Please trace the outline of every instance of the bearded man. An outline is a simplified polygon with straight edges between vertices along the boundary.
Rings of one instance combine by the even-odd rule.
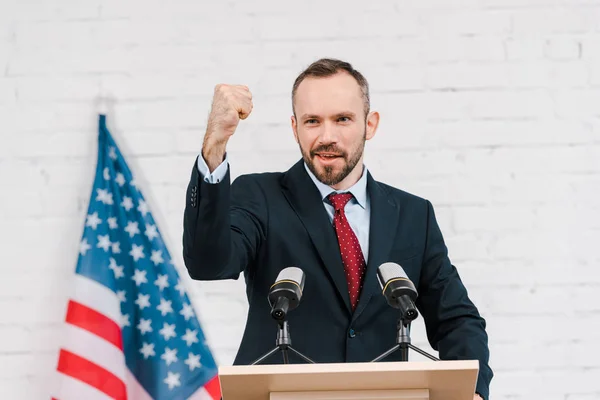
[[[301,305],[287,316],[294,335],[294,347],[317,362],[326,363],[371,361],[395,344],[398,312],[387,304],[377,281],[377,268],[386,261],[400,264],[418,291],[416,305],[424,319],[429,342],[443,360],[478,359],[480,367],[475,398],[488,398],[492,371],[488,365],[489,353],[484,320],[469,297],[456,269],[451,263],[432,205],[429,201],[375,180],[362,162],[365,143],[375,136],[380,118],[379,113],[370,110],[368,81],[347,62],[321,58],[299,75],[293,85],[291,127],[303,158],[285,172],[241,175],[232,184],[226,147],[241,120],[248,118],[253,108],[251,92],[246,86],[216,85],[201,155],[195,160],[186,194],[183,242],[184,260],[190,276],[198,280],[236,279],[244,274],[249,310],[245,331],[234,364],[249,364],[272,349],[275,327],[267,299],[270,288],[283,268],[295,265],[304,271],[306,283]],[[290,353],[290,362],[303,362]],[[385,360],[398,360],[397,352]]]

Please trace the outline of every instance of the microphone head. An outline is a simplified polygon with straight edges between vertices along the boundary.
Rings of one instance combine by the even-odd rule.
[[[297,267],[287,267],[280,271],[277,277],[275,284],[277,284],[283,281],[289,281],[293,282],[299,286],[301,291],[303,291],[305,282],[305,276],[304,271]]]
[[[271,287],[269,291],[268,299],[272,309],[271,314],[276,320],[281,321],[285,319],[287,312],[296,308],[300,302],[304,288],[305,280],[305,274],[300,268],[294,267],[289,267],[282,270],[279,274],[275,282]]]
[[[403,278],[408,280],[408,276],[402,267],[398,264],[392,262],[388,262],[381,265],[378,269],[377,277],[379,282],[382,289],[384,289],[386,283],[393,279]]]
[[[408,318],[413,319],[417,317],[417,313],[412,302],[415,301],[418,295],[416,288],[401,266],[392,262],[383,263],[378,269],[377,274],[378,279],[383,291],[384,296],[391,307],[399,309],[404,309],[408,310]]]

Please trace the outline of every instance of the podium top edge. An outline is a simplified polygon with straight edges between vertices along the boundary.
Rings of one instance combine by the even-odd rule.
[[[402,362],[386,362],[372,363],[368,362],[358,363],[329,363],[307,364],[289,364],[285,365],[279,364],[248,365],[226,366],[219,367],[219,376],[226,376],[255,375],[279,375],[305,373],[313,374],[332,373],[378,372],[427,371],[438,371],[479,370],[479,364],[478,360],[446,360],[448,361]]]

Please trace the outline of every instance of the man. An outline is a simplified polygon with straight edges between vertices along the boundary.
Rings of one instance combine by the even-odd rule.
[[[249,309],[247,324],[234,364],[249,364],[272,348],[276,330],[267,299],[269,289],[283,268],[295,265],[306,273],[306,282],[301,305],[288,315],[295,348],[317,362],[368,362],[395,344],[398,312],[387,305],[376,278],[376,270],[383,262],[394,262],[401,265],[419,293],[416,304],[425,320],[429,342],[442,359],[479,359],[480,369],[475,398],[487,398],[492,372],[488,365],[489,354],[484,320],[470,300],[456,270],[451,264],[430,202],[374,180],[363,164],[364,143],[375,135],[380,117],[378,113],[370,111],[368,83],[349,63],[323,58],[309,66],[295,81],[292,92],[292,129],[303,158],[286,172],[243,175],[231,184],[226,145],[240,121],[249,117],[253,107],[251,93],[246,86],[217,85],[201,154],[194,164],[188,189],[184,221],[183,249],[185,263],[191,277],[200,280],[237,279],[242,272],[246,280]],[[397,352],[386,360],[398,360]]]

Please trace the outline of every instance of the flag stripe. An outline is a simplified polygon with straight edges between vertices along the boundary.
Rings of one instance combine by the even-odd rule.
[[[125,373],[126,367],[124,354],[119,348],[92,333],[73,325],[67,323],[62,348],[70,352],[84,357],[89,361],[105,369],[121,379],[125,382]]]
[[[60,382],[60,388],[53,398],[61,400],[114,400],[109,396],[95,388],[87,384],[62,373],[58,373],[58,379]]]
[[[101,367],[71,352],[61,349],[57,369],[64,374],[79,380],[99,390],[114,399],[127,399],[126,388],[124,382],[112,373]]]
[[[86,306],[71,300],[70,299],[66,318],[66,322],[75,326],[81,328],[90,332],[110,343],[119,349],[123,349],[121,330],[120,326],[112,320],[92,309]]]
[[[189,397],[188,396],[187,400],[213,400],[213,397],[206,391],[204,387],[201,387]]]
[[[126,379],[127,393],[128,399],[139,400],[153,400],[153,399],[139,382],[128,368],[126,371]]]
[[[205,384],[205,387],[208,393],[210,394],[212,398],[216,400],[221,399],[221,392],[220,381],[218,375]]]
[[[118,323],[121,319],[120,308],[120,302],[115,292],[96,281],[79,274],[75,274],[75,292],[71,298],[75,301],[97,311],[98,312]]]

